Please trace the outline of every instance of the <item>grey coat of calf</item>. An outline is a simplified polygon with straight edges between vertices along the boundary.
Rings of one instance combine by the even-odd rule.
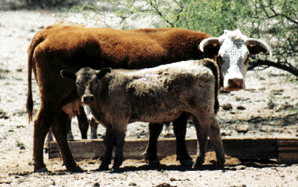
[[[195,165],[196,168],[201,166],[204,161],[207,136],[209,136],[216,150],[218,164],[222,166],[225,161],[223,148],[220,136],[218,123],[215,117],[217,101],[218,77],[218,68],[215,62],[211,60],[206,59],[202,60],[189,60],[142,70],[113,70],[106,68],[99,70],[95,70],[87,67],[80,70],[76,74],[63,70],[61,72],[61,76],[70,78],[76,81],[79,95],[81,98],[81,103],[89,105],[96,120],[100,121],[106,126],[107,130],[105,140],[106,150],[100,170],[107,170],[111,160],[112,152],[114,145],[116,148],[116,154],[113,168],[117,170],[122,163],[123,157],[123,148],[125,135],[127,124],[136,121],[143,121],[153,123],[171,122],[180,116],[183,112],[187,112],[193,115],[194,122],[197,132],[199,146],[200,148]]]

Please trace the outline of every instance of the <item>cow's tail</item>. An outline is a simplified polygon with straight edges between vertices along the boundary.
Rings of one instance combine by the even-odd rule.
[[[219,109],[218,95],[218,91],[220,87],[220,71],[218,65],[215,63],[216,62],[210,59],[204,59],[204,64],[205,62],[204,66],[208,67],[212,72],[215,78],[215,85],[214,92],[215,96],[214,111],[216,115]]]
[[[29,123],[32,119],[33,111],[33,106],[32,91],[32,62],[34,51],[36,46],[44,40],[44,38],[39,36],[40,34],[40,33],[36,35],[35,35],[28,49],[28,90],[27,97],[26,110],[26,114],[27,112]]]

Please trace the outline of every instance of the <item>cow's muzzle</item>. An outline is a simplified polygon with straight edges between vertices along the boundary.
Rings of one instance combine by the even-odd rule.
[[[81,101],[83,104],[92,104],[90,103],[94,102],[95,98],[94,99],[94,95],[83,95]]]
[[[244,85],[243,82],[244,82],[242,78],[232,78],[234,79],[229,79],[228,81],[228,85],[223,89],[230,91],[236,91],[242,89],[244,89]]]

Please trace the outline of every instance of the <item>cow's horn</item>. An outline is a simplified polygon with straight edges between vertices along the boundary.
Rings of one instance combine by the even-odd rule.
[[[249,44],[259,46],[266,50],[266,53],[263,54],[270,54],[268,55],[272,56],[272,51],[270,46],[265,42],[259,39],[253,39],[251,38],[247,40],[246,41],[247,46]]]
[[[204,47],[210,44],[219,43],[219,39],[215,37],[213,37],[205,39],[200,43],[199,48],[203,53],[204,51]]]

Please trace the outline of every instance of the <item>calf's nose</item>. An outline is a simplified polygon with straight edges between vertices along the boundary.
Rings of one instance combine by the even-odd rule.
[[[242,89],[244,88],[243,83],[243,79],[241,78],[232,78],[234,79],[229,79],[228,82],[228,86],[229,90],[237,90]]]
[[[82,103],[87,104],[92,104],[90,103],[94,102],[94,96],[92,95],[84,95],[82,98]]]

